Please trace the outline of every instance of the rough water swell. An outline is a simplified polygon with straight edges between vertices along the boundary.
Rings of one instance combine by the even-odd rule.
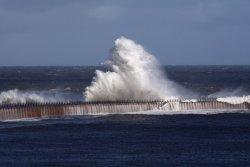
[[[43,92],[39,92],[25,91],[21,91],[17,89],[13,89],[13,90],[4,91],[0,93],[0,105],[9,104],[17,104],[34,103],[40,103],[51,102],[55,102],[58,100],[53,97],[50,97],[43,94]]]
[[[84,95],[86,101],[97,101],[108,100],[112,101],[129,99],[132,100],[147,100],[162,99],[178,97],[179,95],[176,88],[176,84],[166,78],[157,61],[154,56],[149,53],[140,45],[131,40],[124,37],[119,37],[115,42],[115,46],[112,50],[112,58],[104,63],[112,69],[112,71],[103,72],[98,70],[96,71],[96,75],[93,80],[90,86],[86,88]]]
[[[34,93],[22,92],[16,89],[12,90],[11,90],[3,92],[0,93],[0,104],[18,103],[37,102],[39,102],[41,103],[46,101],[44,97],[40,95]]]

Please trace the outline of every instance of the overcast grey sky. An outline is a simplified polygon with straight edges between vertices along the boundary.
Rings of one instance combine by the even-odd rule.
[[[121,36],[124,36],[134,40],[141,44],[163,64],[170,65],[238,64],[250,64],[250,0],[138,0],[44,0],[0,0],[0,66],[19,65],[25,66],[46,65],[98,65],[109,57],[109,50],[113,45],[115,39]]]

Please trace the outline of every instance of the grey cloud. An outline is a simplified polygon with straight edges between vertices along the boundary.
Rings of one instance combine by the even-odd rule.
[[[112,5],[102,5],[104,6],[99,6],[92,8],[88,9],[87,14],[91,17],[101,19],[113,19],[117,18],[122,14],[123,10],[124,10],[122,6]]]
[[[250,20],[250,1],[246,0],[237,1],[233,0],[155,0],[157,1],[133,0],[120,1],[114,0],[104,0],[100,1],[94,0],[0,0],[0,65],[10,64],[11,65],[31,65],[72,64],[97,64],[103,61],[106,57],[114,39],[122,35],[134,39],[143,45],[165,64],[218,64],[245,63],[249,62],[250,49],[247,45],[250,41],[250,34],[249,30]]]

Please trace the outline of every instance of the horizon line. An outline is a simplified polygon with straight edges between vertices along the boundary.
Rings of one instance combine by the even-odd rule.
[[[7,65],[5,66],[0,66],[0,68],[15,67],[106,67],[108,66],[100,65]],[[175,65],[168,64],[164,65],[158,65],[161,66],[250,66],[250,64],[210,64],[204,65],[206,64],[197,65],[199,64],[193,65],[186,64],[188,65],[183,64]]]

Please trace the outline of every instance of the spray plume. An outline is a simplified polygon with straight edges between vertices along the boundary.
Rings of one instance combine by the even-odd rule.
[[[111,100],[109,101],[122,100],[150,100],[171,98],[179,96],[176,90],[176,84],[168,80],[160,68],[159,64],[154,56],[149,53],[140,45],[131,40],[124,37],[119,37],[115,42],[115,46],[112,51],[111,59],[105,62],[111,69],[111,71],[104,72],[97,70],[96,75],[93,80],[90,86],[86,88],[84,93],[86,101],[103,101]]]

